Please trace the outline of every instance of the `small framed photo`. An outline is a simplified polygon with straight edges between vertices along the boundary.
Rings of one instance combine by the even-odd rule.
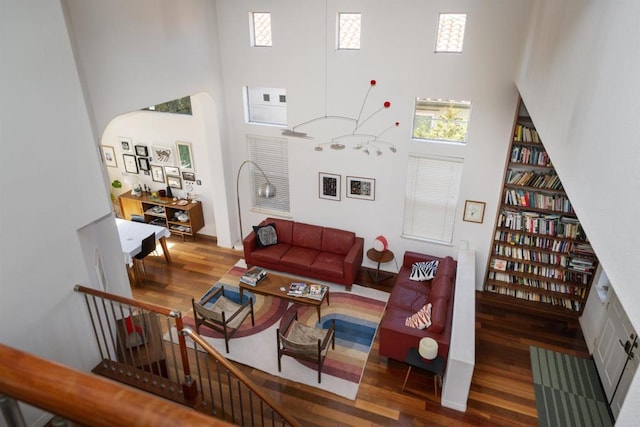
[[[329,174],[330,173],[319,172],[319,196],[321,199],[325,199],[337,201],[341,201],[341,175]]]
[[[178,167],[170,166],[164,166],[165,173],[167,177],[171,176],[180,178],[180,171]]]
[[[134,152],[133,149],[133,143],[131,138],[127,137],[118,137],[118,139],[122,153],[131,154]]]
[[[147,145],[135,145],[135,154],[138,156],[145,157],[149,157]]]
[[[468,222],[481,223],[483,222],[484,213],[486,204],[485,202],[478,201],[466,200],[464,210],[463,220]]]
[[[114,147],[110,146],[103,145],[101,146],[102,150],[102,155],[106,166],[111,167],[117,167],[117,160],[116,160]]]
[[[152,179],[155,182],[165,183],[165,179],[164,170],[162,166],[156,165],[151,165],[150,167]]]
[[[173,161],[173,150],[171,147],[157,146],[151,146],[151,157],[153,162],[159,163],[165,165],[170,165],[174,164]]]
[[[347,176],[347,182],[346,186],[347,190],[347,197],[366,200],[375,200],[375,179],[371,178],[367,178]]]
[[[194,172],[194,165],[192,151],[190,142],[176,141],[176,152],[177,154],[179,167],[183,170]]]
[[[139,169],[145,171],[149,171],[150,167],[149,161],[147,157],[138,157],[137,160]]]
[[[182,179],[185,181],[192,181],[192,182],[196,181],[195,173],[192,172],[182,171]]]
[[[126,172],[131,173],[137,174],[139,173],[138,166],[136,161],[136,157],[133,155],[127,154],[123,154],[124,163],[125,169]]]
[[[167,185],[172,188],[177,189],[182,189],[182,185],[180,177],[174,176],[167,176]]]

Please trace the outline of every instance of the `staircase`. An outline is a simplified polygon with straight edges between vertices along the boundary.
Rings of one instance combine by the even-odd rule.
[[[202,420],[189,424],[189,417],[166,417],[158,424],[157,414],[167,412],[156,409],[145,413],[153,400],[155,407],[181,408],[179,412],[207,414],[207,425],[240,425],[244,426],[265,425],[300,426],[299,422],[220,353],[205,342],[197,333],[183,326],[182,314],[178,311],[106,293],[78,285],[73,289],[84,298],[101,360],[91,371],[98,376],[79,373],[63,366],[56,369],[39,367],[38,371],[59,372],[60,378],[50,380],[59,384],[64,376],[74,376],[89,384],[88,389],[103,389],[109,383],[110,396],[122,396],[123,391],[110,390],[115,386],[137,394],[128,400],[120,399],[115,409],[111,398],[91,399],[92,393],[69,389],[68,393],[81,395],[60,399],[40,395],[44,389],[55,395],[57,391],[46,384],[38,386],[29,381],[25,391],[25,381],[14,380],[21,383],[19,387],[11,382],[16,367],[11,363],[4,363],[14,357],[34,359],[36,364],[51,364],[27,354],[14,355],[18,350],[0,347],[0,406],[9,426],[20,425],[20,415],[16,401],[22,401],[83,425],[98,425],[95,418],[111,415],[115,412],[132,415],[130,419],[120,418],[118,422],[104,425],[142,425],[140,416],[156,420],[156,425],[202,425]],[[87,414],[77,414],[74,406],[88,398],[91,409]],[[141,392],[101,379],[105,377],[135,388]],[[98,407],[105,410],[106,415],[99,415]],[[5,357],[1,355],[5,350],[13,355]],[[31,370],[26,376],[36,378]],[[125,411],[121,407],[134,405]],[[108,410],[101,406],[112,406]]]

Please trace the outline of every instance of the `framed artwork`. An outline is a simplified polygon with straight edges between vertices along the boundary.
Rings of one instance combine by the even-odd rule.
[[[375,179],[371,178],[367,178],[347,176],[347,197],[366,200],[375,200]]]
[[[176,141],[176,151],[178,159],[178,163],[181,169],[184,170],[194,172],[194,165],[191,146],[189,142]]]
[[[138,157],[137,160],[139,169],[145,171],[149,171],[150,167],[149,161],[147,157]]]
[[[174,176],[167,176],[167,185],[172,188],[177,189],[182,189],[182,185],[180,177]]]
[[[125,172],[138,174],[139,173],[138,166],[136,161],[136,157],[133,155],[127,154],[123,154],[124,164],[125,168]]]
[[[149,155],[147,146],[143,145],[135,145],[135,154],[138,156],[144,157],[148,157]]]
[[[166,165],[173,165],[173,149],[169,147],[159,146],[151,146],[151,153],[152,161],[158,163]]]
[[[154,182],[158,182],[165,183],[165,179],[164,170],[162,166],[156,165],[151,165],[150,167],[152,179]]]
[[[132,154],[133,152],[133,143],[131,138],[127,137],[118,137],[118,139],[122,153]]]
[[[325,199],[337,201],[341,201],[341,196],[340,192],[341,186],[341,176],[322,172],[319,172],[319,196],[321,199]]]
[[[117,167],[117,162],[116,160],[114,147],[102,145],[101,147],[102,149],[102,155],[106,166],[111,167]]]
[[[182,179],[185,181],[196,181],[195,173],[192,172],[182,171]]]
[[[170,166],[164,166],[166,176],[168,177],[171,176],[176,177],[180,177],[180,171],[178,167]]]
[[[463,220],[469,222],[482,223],[483,221],[484,214],[486,203],[479,201],[466,200],[464,210]]]

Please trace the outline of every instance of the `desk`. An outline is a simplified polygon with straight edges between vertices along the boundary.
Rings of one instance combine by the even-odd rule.
[[[402,391],[404,391],[412,366],[432,373],[434,378],[434,389],[435,397],[438,398],[438,382],[441,382],[444,366],[444,359],[438,355],[435,359],[428,361],[424,360],[420,355],[417,348],[411,347],[408,352],[405,361],[409,366],[402,388]]]
[[[116,223],[123,253],[126,265],[133,266],[133,257],[141,252],[142,240],[154,232],[161,245],[165,259],[167,263],[171,263],[170,255],[166,243],[166,238],[171,235],[167,228],[139,222],[134,222],[116,218]]]

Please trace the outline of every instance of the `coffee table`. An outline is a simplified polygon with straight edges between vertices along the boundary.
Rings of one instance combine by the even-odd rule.
[[[287,295],[291,282],[302,282],[301,279],[291,277],[271,272],[269,272],[266,278],[260,281],[256,286],[252,286],[239,281],[240,295],[241,302],[243,297],[243,291],[246,290],[255,294],[280,298],[289,301],[299,304],[316,307],[319,322],[321,318],[321,306],[326,299],[327,305],[330,303],[329,296],[330,292],[329,288],[321,300],[303,297],[298,297]],[[303,282],[309,284],[313,283]]]

